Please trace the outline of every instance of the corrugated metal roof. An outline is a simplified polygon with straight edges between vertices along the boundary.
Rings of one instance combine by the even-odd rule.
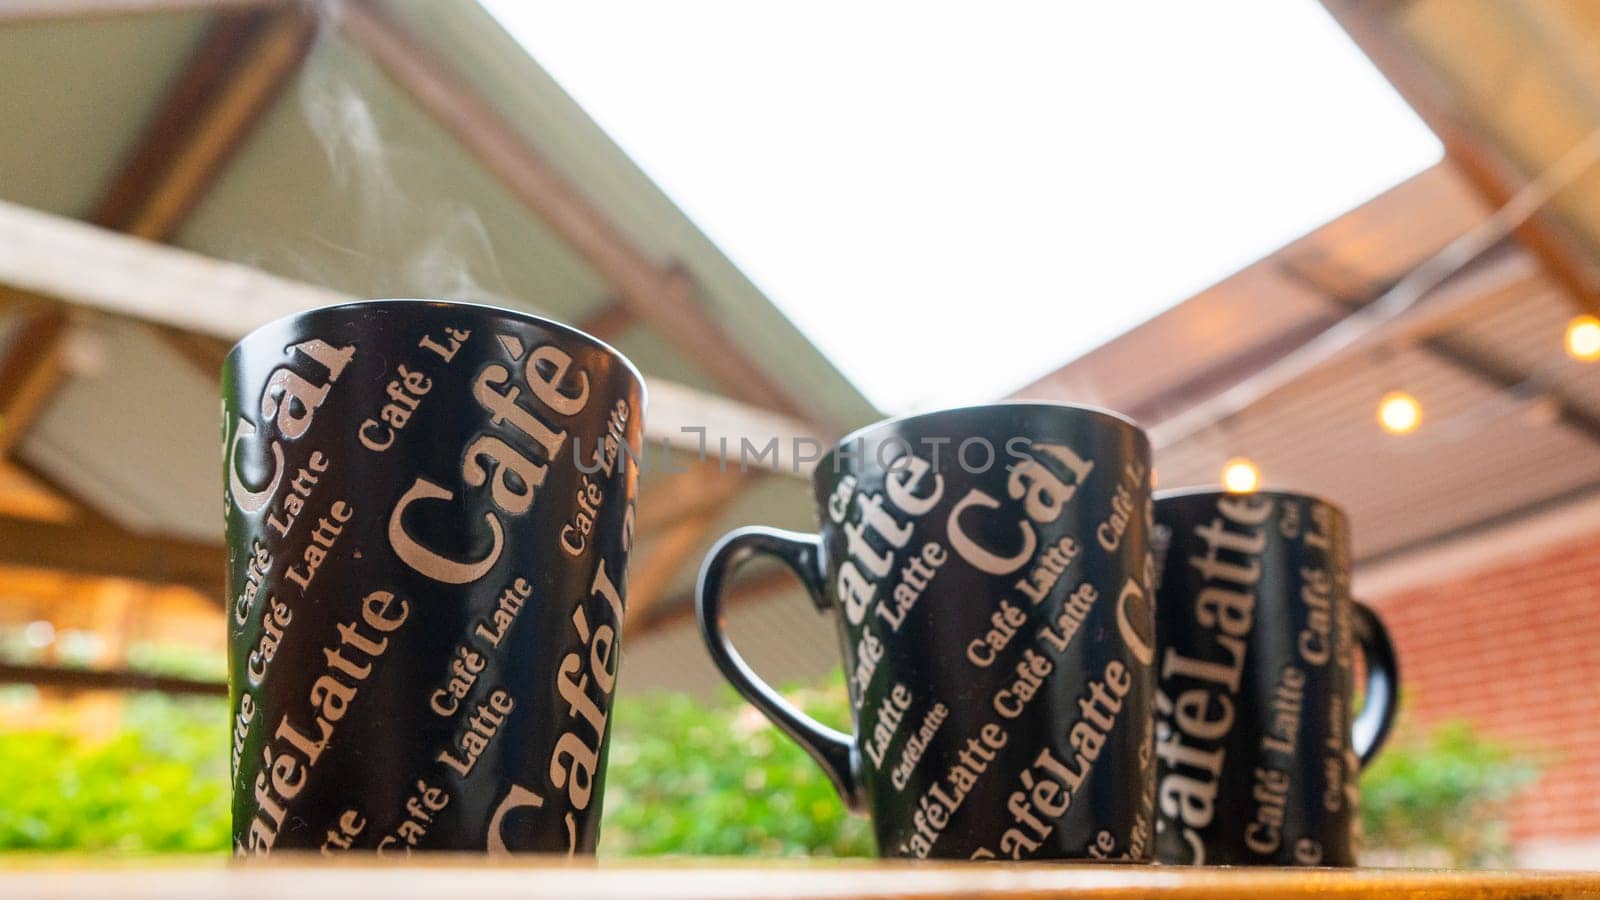
[[[16,451],[24,462],[132,531],[212,541],[220,540],[223,515],[217,496],[220,470],[217,384],[171,356],[171,349],[149,327],[106,319],[84,329],[77,339],[91,344],[89,365],[81,365],[57,390]]]
[[[1508,291],[1477,298],[1470,317],[1450,322],[1430,339],[1454,342],[1526,373],[1531,380],[1522,390],[1505,390],[1415,344],[1353,355],[1316,370],[1219,427],[1156,451],[1160,488],[1216,483],[1221,467],[1233,455],[1247,455],[1259,464],[1267,485],[1304,490],[1330,497],[1350,511],[1356,560],[1374,562],[1441,536],[1600,489],[1600,438],[1551,419],[1538,398],[1553,389],[1591,413],[1600,412],[1600,367],[1570,360],[1561,350],[1563,328],[1574,312],[1570,300],[1519,250],[1500,253],[1498,265],[1529,274]],[[1344,308],[1316,288],[1383,285],[1480,219],[1484,210],[1446,164],[1419,176],[1020,392],[1024,396],[1132,407],[1175,393],[1274,337],[1334,321]],[[786,591],[749,602],[746,656],[785,672],[826,671],[838,655],[831,622],[819,628],[810,603],[797,591]],[[640,643],[629,663],[642,680],[704,692],[721,680],[698,656],[682,657],[698,639],[690,622],[679,622]],[[1374,415],[1379,397],[1398,386],[1412,392],[1424,406],[1425,426],[1407,437],[1381,431]]]
[[[607,283],[332,28],[323,30],[297,81],[276,98],[173,238],[176,245],[359,296],[453,296],[488,300],[577,323],[613,299]],[[748,355],[781,384],[793,385],[816,416],[840,431],[877,417],[869,403],[633,163],[490,16],[471,0],[384,3],[445,60],[656,263],[685,266],[696,284],[695,297]],[[0,30],[0,69],[6,72],[0,115],[18,138],[0,144],[0,197],[77,218],[89,216],[201,38],[210,17],[195,12],[30,22]],[[146,327],[109,321],[94,331],[112,374],[72,373],[18,451],[20,458],[131,530],[210,539],[221,536],[214,495],[216,385]],[[717,392],[701,364],[637,321],[611,338],[649,376]],[[134,386],[161,411],[133,421],[118,413]],[[808,503],[802,487],[779,520],[803,516]]]
[[[1568,359],[1562,351],[1562,330],[1575,311],[1569,299],[1518,249],[1499,252],[1495,265],[1529,271],[1510,290],[1472,300],[1470,315],[1432,330],[1424,339],[1345,356],[1299,379],[1216,427],[1157,450],[1156,463],[1162,489],[1216,483],[1224,462],[1245,455],[1259,464],[1266,485],[1316,492],[1336,500],[1351,512],[1356,559],[1375,559],[1495,518],[1600,486],[1600,435],[1550,418],[1547,395],[1554,390],[1593,415],[1600,404],[1600,369]],[[1338,320],[1354,303],[1367,298],[1483,218],[1485,211],[1446,163],[1381,196],[1021,392],[1068,401],[1083,400],[1075,384],[1101,385],[1113,407],[1142,407],[1148,427],[1249,374],[1249,368],[1229,364],[1246,357],[1259,369],[1272,360],[1253,352],[1285,335],[1302,336],[1283,343],[1280,354]],[[1375,417],[1379,397],[1395,388],[1409,391],[1424,405],[1425,425],[1413,435],[1395,436],[1382,431]],[[1494,361],[1496,368],[1516,373],[1519,386],[1508,386],[1460,364],[1460,355]],[[1205,385],[1217,371],[1231,375],[1189,395],[1184,385]]]

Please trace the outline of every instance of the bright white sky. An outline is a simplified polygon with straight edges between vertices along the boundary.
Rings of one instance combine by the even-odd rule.
[[[1065,363],[1438,160],[1436,140],[1314,0],[1234,2],[867,2],[752,3],[747,0],[484,0],[504,24],[662,188],[877,405],[891,413],[996,398]]]

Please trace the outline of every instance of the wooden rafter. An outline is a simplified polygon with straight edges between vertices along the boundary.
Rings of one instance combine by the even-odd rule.
[[[151,199],[190,138],[197,122],[206,114],[218,90],[258,32],[264,18],[255,10],[227,10],[215,15],[201,38],[138,139],[88,219],[101,226],[136,233],[130,226]]]
[[[793,573],[785,566],[773,564],[748,573],[735,573],[727,584],[724,609],[769,598],[778,593],[788,591],[803,594],[803,589]],[[653,605],[649,613],[639,616],[636,625],[631,614],[629,624],[635,635],[669,627],[695,618],[694,587],[686,591],[664,598]]]
[[[1397,5],[1369,0],[1321,0],[1328,11],[1439,138],[1448,155],[1471,185],[1494,207],[1502,206],[1524,186],[1525,179],[1506,156],[1478,133],[1437,73],[1431,70],[1395,31],[1389,19]],[[1516,227],[1516,237],[1542,264],[1577,306],[1600,315],[1600,275],[1547,214],[1538,214]]]
[[[131,691],[152,691],[177,695],[227,696],[227,683],[222,681],[205,681],[146,673],[123,669],[76,669],[53,666],[21,665],[0,663],[0,683],[26,683],[59,690],[78,691],[118,690]]]
[[[25,568],[61,570],[70,573],[128,578],[154,583],[172,583],[192,586],[220,602],[224,591],[223,580],[227,566],[225,549],[215,544],[133,534],[114,527],[101,520],[74,523],[70,525],[0,518],[0,564]]]
[[[33,298],[14,304],[12,294],[0,287],[0,310],[19,321],[9,339],[0,349],[0,517],[11,516],[34,521],[65,523],[76,520],[81,512],[66,493],[44,483],[19,462],[10,458],[65,378],[64,345],[70,325],[68,314],[61,308]]]
[[[5,458],[21,440],[63,378],[62,347],[68,327],[67,315],[59,309],[36,312],[27,318],[12,337],[0,358],[0,459]]]
[[[733,470],[769,470],[800,478],[808,477],[819,456],[832,445],[832,438],[801,421],[670,382],[654,379],[648,384],[649,412],[646,418],[653,438],[667,442],[678,450],[698,452],[703,444],[708,456],[718,458],[726,451],[726,468]],[[759,456],[776,440],[776,459],[764,459]]]
[[[61,301],[107,313],[232,340],[280,316],[351,299],[337,291],[277,277],[252,268],[136,239],[68,218],[0,201],[0,283],[33,295]]]
[[[1444,282],[1414,298],[1414,304],[1395,315],[1385,304],[1391,296],[1342,317],[1337,324],[1216,394],[1191,403],[1179,413],[1148,428],[1151,441],[1158,450],[1189,439],[1221,425],[1315,371],[1374,348],[1432,338],[1509,296],[1516,296],[1543,282],[1543,271],[1526,254],[1496,252],[1447,276]],[[1417,289],[1414,283],[1406,290],[1414,295]]]
[[[1329,311],[1260,341],[1254,345],[1134,403],[1119,407],[1119,411],[1141,424],[1160,422],[1239,383],[1263,370],[1337,324],[1343,316],[1337,312]]]
[[[465,149],[476,157],[512,194],[568,243],[615,291],[617,299],[710,374],[733,398],[799,418],[809,418],[806,409],[743,351],[737,341],[694,300],[695,285],[683,271],[652,261],[456,72],[375,3],[351,0],[332,9],[338,28]]]
[[[651,534],[672,527],[686,520],[697,518],[746,486],[750,476],[741,473],[735,468],[724,469],[714,457],[685,466],[684,470],[662,475],[645,486],[640,502],[637,529],[640,533]]]
[[[1477,381],[1495,392],[1534,389],[1554,413],[1556,421],[1591,442],[1600,443],[1600,417],[1589,411],[1586,406],[1555,385],[1544,383],[1542,378],[1470,341],[1443,329],[1436,329],[1414,335],[1410,344],[1436,360]],[[1334,310],[1347,314],[1357,311],[1372,300],[1347,296],[1337,291],[1322,288],[1318,292]],[[1370,297],[1381,296],[1384,289],[1370,291]],[[1515,290],[1502,296],[1516,296]],[[1315,283],[1307,281],[1308,286],[1315,287]]]
[[[75,521],[79,514],[77,507],[64,493],[46,486],[23,467],[0,459],[0,517],[11,517],[37,521],[64,523]]]
[[[5,0],[0,6],[0,25],[20,24],[64,20],[83,20],[117,16],[234,11],[253,8],[274,7],[287,7],[298,0]]]
[[[212,600],[220,603],[224,589],[225,552],[219,545],[133,533],[92,506],[70,499],[73,493],[51,477],[21,460],[0,468],[0,474],[20,478],[23,485],[42,494],[47,505],[35,501],[33,510],[25,504],[9,504],[0,511],[0,565],[20,569],[53,571],[71,575],[121,578],[155,584],[175,584],[195,589]]]
[[[647,547],[642,548],[642,558],[631,566],[629,578],[629,619],[636,622],[646,617],[690,557],[702,544],[707,533],[717,522],[721,514],[757,476],[723,468],[717,459],[708,459],[694,464],[642,492],[636,532],[655,536]]]
[[[167,241],[196,207],[229,160],[299,68],[313,39],[313,23],[301,10],[233,9],[217,14],[106,194],[91,219],[100,225],[152,240]],[[219,377],[221,357],[210,339],[165,328],[160,334],[176,351],[209,378]]]
[[[198,203],[229,159],[295,73],[312,40],[314,26],[309,17],[292,8],[281,11],[230,12],[217,16],[102,200],[91,219],[101,225],[151,240],[167,240]]]
[[[168,346],[206,377],[220,382],[221,370],[227,354],[231,351],[232,343],[226,340],[169,327],[162,327],[157,331]]]
[[[604,341],[614,341],[618,335],[637,322],[637,317],[628,305],[620,301],[612,300],[585,316],[577,325],[579,329]]]
[[[27,293],[126,318],[233,341],[262,324],[284,316],[354,299],[331,290],[275,276],[252,268],[137,239],[70,219],[0,201],[0,282]],[[827,446],[811,425],[796,419],[654,377],[647,386],[649,401],[645,418],[646,440],[657,443],[668,439],[676,448],[693,450],[695,429],[704,428],[713,453],[725,437],[732,453],[737,453],[741,436],[761,442],[778,438],[783,455],[777,464],[752,458],[751,464],[796,475],[809,470],[790,466],[793,443],[804,440],[808,448]]]
[[[716,524],[719,514],[732,499],[732,495],[721,498],[699,513],[658,532],[642,559],[631,563],[628,578],[628,618],[631,622],[645,619],[686,563],[690,562],[693,554],[700,549],[710,529]]]

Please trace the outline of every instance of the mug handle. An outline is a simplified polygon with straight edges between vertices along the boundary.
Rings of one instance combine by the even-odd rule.
[[[1366,663],[1366,688],[1363,708],[1352,724],[1352,744],[1363,769],[1371,762],[1390,734],[1398,709],[1399,670],[1395,651],[1386,628],[1373,610],[1358,601],[1353,605],[1355,632]]]
[[[820,540],[817,536],[764,527],[743,527],[726,534],[711,550],[702,567],[697,588],[697,616],[703,638],[714,662],[735,689],[812,756],[826,773],[849,809],[859,812],[865,807],[854,763],[856,753],[852,736],[822,725],[798,709],[761,679],[745,662],[726,636],[722,604],[727,574],[756,555],[769,555],[785,563],[798,577],[820,611],[828,609],[820,558]]]

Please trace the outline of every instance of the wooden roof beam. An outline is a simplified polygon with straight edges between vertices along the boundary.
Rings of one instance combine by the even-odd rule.
[[[640,548],[642,558],[631,563],[627,584],[627,617],[630,622],[642,621],[647,617],[685,564],[696,562],[693,557],[722,512],[734,498],[733,493],[718,498],[701,511],[660,531],[647,548]]]
[[[50,298],[110,314],[231,340],[281,316],[351,299],[337,291],[277,277],[256,269],[133,238],[64,217],[0,200],[0,283],[35,296]]]
[[[582,318],[576,326],[581,330],[604,341],[614,342],[619,335],[637,322],[638,318],[627,304],[617,300],[612,300],[606,302]]]
[[[313,38],[314,24],[308,16],[292,8],[279,11],[226,12],[216,17],[91,218],[98,224],[158,242],[169,238],[201,200],[226,163],[300,67]]]
[[[1180,412],[1147,428],[1153,445],[1160,450],[1214,429],[1310,374],[1359,353],[1390,344],[1417,341],[1437,335],[1508,298],[1517,296],[1544,282],[1542,270],[1526,254],[1492,251],[1471,265],[1452,271],[1431,287],[1414,278],[1422,269],[1415,270],[1383,297],[1341,317],[1336,323],[1217,393],[1194,402]],[[1395,300],[1410,300],[1410,304],[1397,304]]]
[[[0,459],[6,457],[26,433],[64,377],[61,349],[69,326],[67,314],[58,309],[36,312],[27,317],[13,335],[0,359]]]
[[[805,589],[795,575],[785,565],[774,563],[754,567],[749,573],[734,572],[727,583],[723,606],[724,610],[767,599],[777,594],[788,591],[803,594]],[[652,605],[651,609],[635,618],[631,614],[628,624],[633,637],[695,619],[695,586],[687,590],[663,599]]]
[[[329,9],[337,27],[449,134],[585,260],[615,290],[617,299],[706,371],[732,397],[800,419],[810,418],[805,407],[764,371],[694,299],[695,287],[685,271],[653,262],[451,67],[401,26],[378,3],[350,0]]]
[[[1148,431],[1152,444],[1159,449],[1218,427],[1259,402],[1338,359],[1360,350],[1443,333],[1467,311],[1484,306],[1503,293],[1536,278],[1519,254],[1508,259],[1504,250],[1513,233],[1577,178],[1600,161],[1600,130],[1596,130],[1569,150],[1483,220],[1398,278],[1387,291],[1262,371]]]
[[[49,569],[78,574],[127,578],[152,583],[184,584],[194,587],[220,603],[224,593],[224,574],[227,569],[226,551],[221,545],[129,533],[99,521],[77,522],[71,525],[0,518],[0,564],[26,568]]]
[[[703,439],[705,454],[714,464],[739,473],[751,470],[771,471],[797,478],[809,478],[818,458],[833,445],[834,439],[805,422],[668,381],[652,378],[648,385],[647,439],[669,442],[675,449],[699,453]],[[725,452],[726,464],[718,461]]]
[[[1600,418],[1564,391],[1547,376],[1526,371],[1487,349],[1439,328],[1416,334],[1408,342],[1426,354],[1497,392],[1516,391],[1537,396],[1550,406],[1556,421],[1591,442],[1600,444]],[[1373,300],[1346,296],[1336,291],[1324,289],[1317,291],[1332,307],[1347,315],[1358,311]],[[1370,295],[1374,298],[1381,296],[1385,290],[1376,290]],[[1307,280],[1308,287],[1316,285]]]
[[[127,691],[153,691],[176,695],[227,696],[228,687],[225,681],[205,681],[120,669],[83,669],[48,666],[0,663],[0,683],[24,683],[61,690],[80,691],[118,690]]]
[[[735,495],[745,486],[750,477],[739,472],[736,464],[724,468],[716,457],[709,457],[661,477],[653,477],[642,493],[638,511],[637,532],[653,534],[676,525],[685,520],[697,517],[726,498]]]
[[[1404,4],[1366,0],[1321,0],[1322,4],[1441,141],[1450,159],[1493,209],[1503,206],[1522,188],[1527,180],[1504,154],[1477,133],[1443,81],[1421,61],[1387,19]],[[1571,238],[1563,233],[1543,210],[1520,224],[1515,230],[1516,239],[1535,256],[1578,308],[1600,316],[1600,275]]]
[[[237,11],[256,8],[288,7],[298,0],[7,0],[0,4],[0,26],[67,20],[71,21],[123,16]]]
[[[725,466],[717,457],[707,457],[651,486],[641,494],[636,533],[656,536],[649,545],[641,548],[641,559],[632,565],[629,577],[629,621],[639,621],[646,617],[679,572],[723,513],[761,475],[741,473],[736,464]]]
[[[109,314],[234,342],[260,325],[284,316],[354,299],[338,292],[183,250],[133,238],[67,218],[0,201],[0,283],[32,294]],[[683,451],[697,449],[697,435],[703,430],[712,453],[726,441],[735,468],[742,439],[749,439],[760,449],[776,438],[781,456],[776,460],[745,457],[752,466],[803,476],[811,466],[793,458],[798,445],[808,457],[818,455],[831,444],[808,422],[658,378],[650,378],[645,438],[656,445],[665,440]],[[652,447],[652,462],[659,462],[657,448]]]

